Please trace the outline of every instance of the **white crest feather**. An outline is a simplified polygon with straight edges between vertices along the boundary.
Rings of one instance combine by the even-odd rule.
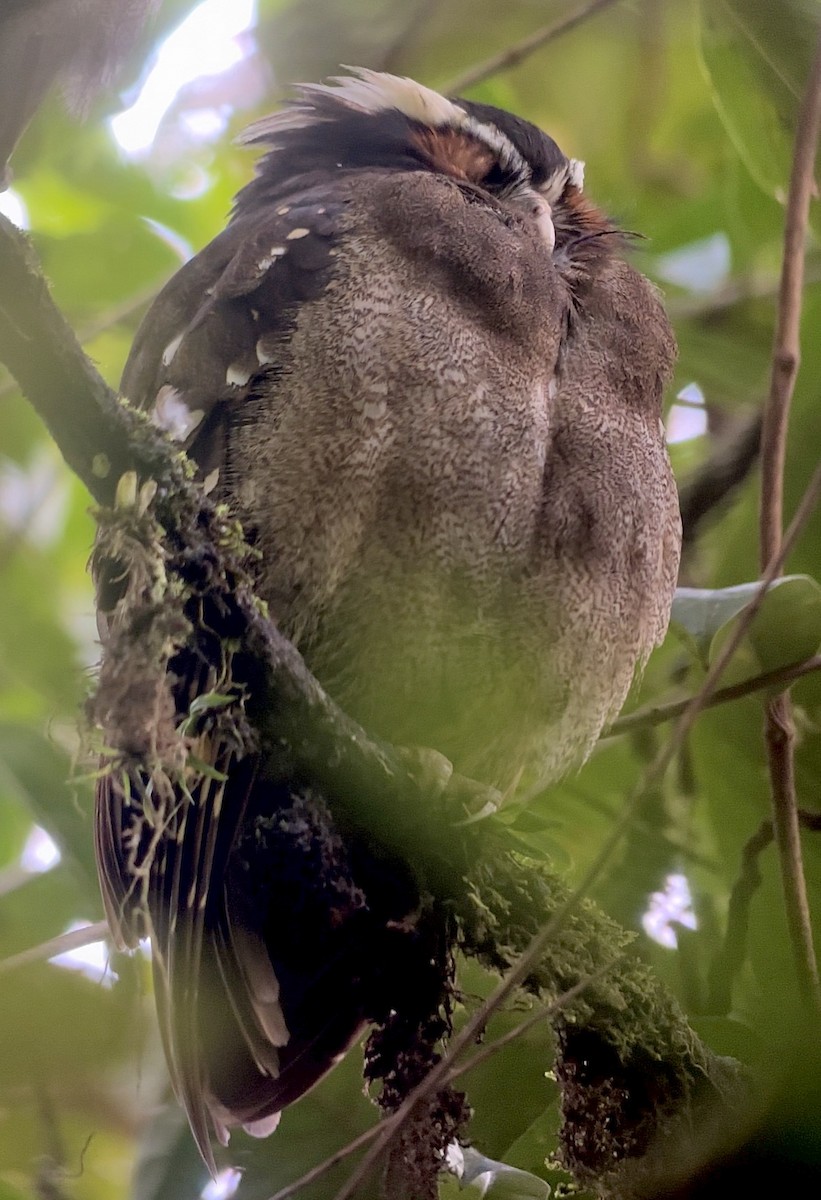
[[[463,109],[435,91],[411,79],[369,69],[344,66],[352,75],[331,77],[327,84],[310,83],[299,85],[298,92],[303,101],[254,122],[236,139],[242,144],[269,140],[282,132],[309,127],[327,118],[311,103],[312,96],[328,98],[351,110],[371,115],[395,109],[411,119],[434,128],[448,125],[459,129],[471,120]]]
[[[350,108],[370,114],[395,109],[411,119],[433,127],[448,125],[459,127],[468,119],[465,111],[442,95],[410,78],[344,65],[351,75],[332,77],[328,84],[308,84],[301,90],[305,93],[329,96]]]

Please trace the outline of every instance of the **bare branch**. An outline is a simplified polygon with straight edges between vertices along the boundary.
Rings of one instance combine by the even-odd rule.
[[[784,474],[789,411],[800,359],[800,337],[805,247],[815,159],[821,125],[821,33],[799,113],[787,205],[782,270],[769,395],[764,409],[761,446],[762,468],[760,520],[760,559],[762,567],[771,562],[780,551],[782,535]],[[794,773],[794,729],[790,697],[785,693],[768,702],[764,733],[770,774],[774,833],[778,850],[786,914],[800,990],[811,1011],[821,1016],[821,992],[802,857]]]
[[[737,429],[729,439],[722,438],[713,449],[706,461],[693,471],[679,488],[679,499],[682,521],[684,549],[692,548],[708,515],[714,512],[748,476],[759,457],[761,434],[761,414],[758,410],[753,416],[741,420]]]
[[[616,0],[591,0],[580,9],[557,22],[540,28],[520,41],[459,75],[441,89],[451,95],[460,94],[493,75],[517,65],[528,56],[557,38],[577,27],[589,18],[612,5]]]
[[[723,945],[712,963],[709,974],[707,1011],[712,1014],[723,1015],[729,1012],[732,1006],[732,985],[746,957],[750,906],[754,895],[761,883],[761,875],[758,865],[760,854],[772,843],[774,836],[772,819],[765,819],[747,841],[742,850],[740,874],[733,887],[729,901],[726,932]],[[799,821],[803,828],[816,832],[821,828],[821,813],[799,810]]]
[[[18,953],[0,961],[0,975],[31,963],[50,959],[59,954],[87,946],[109,937],[109,928],[107,922],[101,921],[60,935],[36,946]]]
[[[179,460],[175,461],[170,445],[144,418],[121,403],[85,355],[68,323],[53,303],[28,238],[7,219],[0,216],[0,356],[46,424],[69,467],[80,477],[99,504],[112,503],[118,479],[128,470],[135,470],[143,478],[164,479],[174,488],[186,477]]]
[[[735,684],[717,690],[703,703],[702,710],[707,709],[742,698],[756,692],[790,684],[803,677],[821,669],[821,655],[816,655],[806,660],[759,674]],[[606,737],[621,735],[642,729],[651,728],[676,718],[686,711],[692,696],[665,704],[645,707],[617,718],[607,731]]]

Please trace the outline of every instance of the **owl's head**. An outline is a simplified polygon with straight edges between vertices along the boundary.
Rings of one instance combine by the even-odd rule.
[[[308,183],[331,174],[367,169],[426,170],[446,175],[463,187],[482,191],[533,218],[543,239],[558,251],[577,238],[612,231],[608,220],[583,197],[583,162],[567,157],[552,138],[529,122],[493,106],[442,95],[411,79],[361,68],[350,68],[352,75],[334,78],[327,84],[305,84],[298,87],[298,99],[279,112],[256,121],[239,139],[244,143],[263,143],[271,148],[258,165],[257,178],[239,194],[238,211],[275,199],[280,189],[291,189],[297,177]]]

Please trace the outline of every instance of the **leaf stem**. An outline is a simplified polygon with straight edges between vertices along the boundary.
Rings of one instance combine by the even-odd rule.
[[[565,33],[570,31],[600,11],[612,5],[616,0],[591,0],[587,4],[557,22],[541,27],[518,42],[465,71],[445,85],[442,90],[450,95],[460,94],[498,73],[516,66],[531,54]]]

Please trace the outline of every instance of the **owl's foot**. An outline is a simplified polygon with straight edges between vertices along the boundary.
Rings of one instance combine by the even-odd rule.
[[[502,794],[496,789],[454,772],[452,763],[441,753],[429,747],[412,746],[396,748],[406,764],[410,774],[422,791],[432,796],[447,795],[448,800],[463,811],[464,817],[457,824],[468,824],[492,815],[501,807],[503,800]]]

